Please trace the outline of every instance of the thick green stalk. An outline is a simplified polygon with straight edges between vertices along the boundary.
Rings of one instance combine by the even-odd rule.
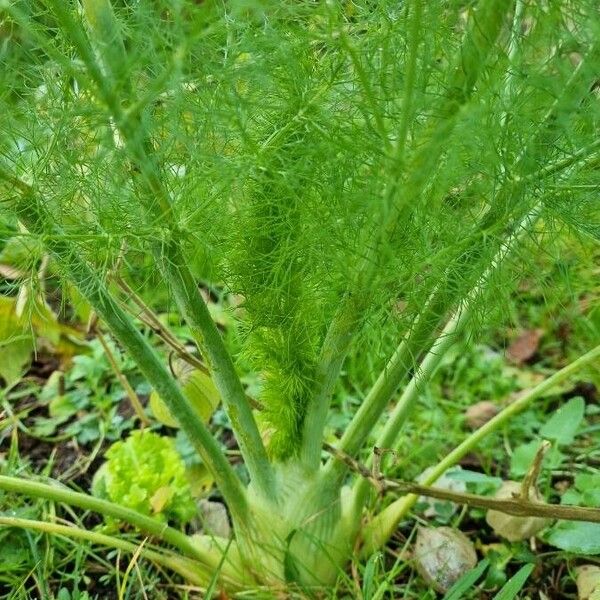
[[[208,360],[216,386],[219,392],[252,480],[259,490],[272,497],[274,490],[273,473],[252,410],[227,349],[202,297],[185,259],[181,245],[182,235],[173,216],[171,199],[158,174],[161,170],[152,156],[152,145],[147,138],[146,129],[142,120],[122,109],[115,90],[120,90],[128,101],[131,94],[121,74],[127,57],[119,25],[109,0],[84,0],[83,6],[94,48],[98,51],[98,60],[94,54],[82,28],[60,2],[49,0],[85,63],[125,143],[126,148],[139,173],[135,181],[142,181],[138,196],[151,222],[158,222],[163,225],[166,238],[156,245],[153,251],[158,264],[173,292],[175,300],[185,319],[199,348]]]
[[[204,352],[212,377],[219,392],[253,483],[267,497],[273,497],[274,489],[274,475],[249,402],[236,372],[232,359],[210,314],[207,306],[199,294],[197,285],[181,254],[177,243],[164,248],[161,257],[163,271],[171,286],[177,303],[198,345]]]
[[[317,370],[315,392],[308,404],[303,427],[302,458],[309,468],[316,469],[320,464],[322,436],[334,386],[360,322],[361,313],[369,303],[368,296],[371,281],[380,262],[378,258],[385,243],[393,233],[404,212],[412,208],[411,202],[420,198],[447,144],[447,140],[453,129],[460,109],[469,102],[480,74],[501,30],[510,2],[506,0],[499,0],[495,2],[480,2],[474,19],[448,74],[446,87],[447,92],[433,111],[435,116],[425,130],[423,142],[406,169],[408,175],[405,181],[401,181],[403,169],[396,169],[384,193],[382,220],[374,239],[370,239],[364,244],[368,254],[358,269],[358,275],[335,315],[324,342]]]
[[[29,497],[34,497],[74,506],[110,517],[137,527],[142,532],[155,536],[177,548],[186,555],[199,561],[210,568],[215,568],[219,563],[221,552],[209,553],[204,551],[192,543],[187,535],[157,520],[120,505],[86,494],[78,492],[57,484],[51,484],[14,477],[0,476],[0,490],[14,493]]]
[[[28,191],[14,202],[14,210],[19,219],[33,232],[45,237],[46,245],[65,269],[69,277],[136,363],[144,375],[167,405],[172,414],[176,417],[192,443],[212,473],[236,520],[243,522],[247,507],[245,490],[215,440],[154,351],[137,329],[129,317],[112,297],[103,282],[88,264],[76,254],[76,249],[62,236],[62,232],[56,227],[40,201],[34,195],[33,191],[23,183]]]
[[[13,517],[0,516],[0,526],[27,529],[84,541],[121,550],[133,554],[137,552],[143,557],[161,566],[168,568],[182,576],[187,581],[196,585],[205,586],[211,579],[212,573],[202,564],[192,560],[147,549],[128,541],[112,536],[70,525],[66,525]]]
[[[419,349],[419,345],[413,345],[410,352],[408,342],[413,335],[410,331],[388,363],[347,429],[340,443],[339,449],[351,456],[357,452],[411,366],[407,361],[413,359]],[[507,178],[496,196],[496,206],[505,206],[505,199],[517,194],[526,181],[536,181],[569,168],[589,166],[597,157],[594,153],[599,145],[594,142],[564,160],[552,163],[533,173],[520,177]],[[388,439],[393,431],[399,429],[400,421],[405,418],[405,412],[412,403],[411,399],[417,392],[417,379],[413,379],[409,384],[394,412],[396,419],[392,416],[387,424],[385,439],[379,440],[378,445],[385,447],[392,444]],[[568,93],[576,85],[581,84],[581,64],[570,78],[560,97],[555,99],[544,117],[543,125],[551,124],[553,115]],[[488,230],[499,223],[498,219],[503,217],[501,211],[493,210],[485,216],[481,225],[481,231]],[[435,353],[426,359],[426,364],[434,368],[436,354],[441,359],[441,344],[450,345],[449,339],[440,338],[434,346]],[[331,458],[327,467],[332,476],[342,476],[345,471],[344,464]],[[512,241],[502,245],[490,268],[494,270],[510,248]],[[515,170],[524,163],[531,148],[527,147],[523,149],[515,165]],[[524,233],[523,225],[534,217],[534,213],[540,212],[538,207],[525,216],[523,222],[515,230]],[[482,286],[485,279],[489,276],[489,272],[483,274],[482,278],[469,295],[478,294],[477,288]],[[456,323],[462,326],[467,315],[463,315]],[[536,136],[540,136],[543,130],[540,124]],[[439,310],[445,305],[438,299]],[[514,59],[515,49],[513,44],[512,56]],[[523,15],[515,14],[515,18],[519,18]],[[431,296],[439,294],[437,289]],[[434,302],[431,298],[427,306]],[[418,337],[417,341],[427,338]]]
[[[430,380],[445,355],[457,340],[471,316],[474,306],[487,286],[491,277],[502,265],[507,257],[519,243],[524,235],[530,231],[539,217],[541,207],[538,205],[526,215],[503,244],[501,249],[491,262],[489,267],[475,286],[469,293],[462,304],[456,312],[448,321],[441,333],[430,348],[388,419],[384,428],[377,440],[376,445],[383,448],[391,448],[396,444],[402,426],[414,405],[419,393]]]
[[[539,215],[540,207],[536,206],[515,228],[474,287],[467,295],[459,308],[446,324],[432,345],[399,399],[376,443],[378,447],[391,448],[398,437],[401,427],[414,405],[419,393],[431,378],[445,354],[451,348],[470,317],[473,305],[477,302],[492,273],[497,270],[525,232],[529,230]],[[381,414],[391,399],[402,379],[406,376],[409,366],[409,360],[413,354],[409,349],[417,348],[409,336],[400,344],[362,404],[340,441],[338,448],[346,454],[353,456],[361,448]],[[347,465],[332,457],[326,468],[330,478],[341,478],[347,469]],[[364,498],[365,483],[359,480],[355,494],[357,498]]]
[[[425,486],[434,484],[448,469],[458,463],[464,456],[470,452],[485,438],[505,425],[512,417],[521,412],[537,399],[565,380],[578,370],[600,359],[600,344],[545,380],[509,405],[484,425],[473,433],[436,465],[422,482]],[[374,518],[367,526],[363,532],[363,543],[362,554],[366,556],[383,546],[392,535],[401,519],[405,516],[417,500],[417,496],[412,493],[395,501]]]
[[[437,327],[448,301],[445,294],[438,293],[434,291],[423,311],[417,318],[393,354],[346,429],[339,443],[339,449],[350,455],[355,455],[359,450],[383,412],[402,381],[415,365],[419,352],[429,340],[432,333]],[[346,468],[338,461],[330,459],[326,468],[331,477],[340,477]]]
[[[412,0],[412,2],[407,2],[406,7],[409,12],[408,37],[408,57],[404,81],[404,92],[402,100],[401,112],[397,143],[394,160],[397,169],[401,169],[404,161],[404,157],[409,127],[413,119],[413,108],[417,69],[418,50],[422,37],[421,33],[423,10],[423,0]]]

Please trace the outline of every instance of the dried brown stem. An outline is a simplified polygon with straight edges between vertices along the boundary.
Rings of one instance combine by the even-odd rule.
[[[529,500],[531,497],[531,491],[535,486],[538,479],[544,457],[551,446],[550,441],[544,440],[538,449],[530,467],[523,480],[521,485],[521,489],[519,497],[523,500]]]
[[[378,491],[393,491],[402,494],[410,493],[466,505],[473,507],[495,510],[504,513],[522,517],[536,517],[600,523],[600,509],[585,507],[555,505],[534,502],[520,497],[512,499],[500,499],[468,493],[461,493],[439,488],[421,485],[415,483],[374,477],[371,470],[348,455],[325,443],[324,448],[334,456],[345,463],[349,468],[370,481]]]
[[[139,308],[140,312],[136,312],[134,316],[144,323],[155,334],[162,339],[164,343],[172,349],[174,354],[179,358],[195,368],[210,376],[209,370],[201,360],[189,352],[185,347],[168,328],[163,325],[156,314],[131,288],[124,280],[116,275],[115,281],[131,301]],[[263,405],[255,399],[246,394],[246,397],[253,409],[260,410],[264,409]],[[129,307],[125,301],[122,305],[124,309],[131,312]]]
[[[209,375],[209,371],[202,361],[186,350],[185,346],[178,340],[170,330],[161,323],[158,317],[130,287],[124,280],[119,277],[115,277],[116,282],[122,290],[126,293],[128,298],[141,310],[135,315],[170,347],[177,356],[195,368]],[[124,308],[128,308],[125,303]]]

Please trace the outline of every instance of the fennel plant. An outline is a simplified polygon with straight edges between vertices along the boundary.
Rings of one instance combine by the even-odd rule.
[[[186,535],[147,516],[103,500],[44,483],[0,477],[0,487],[90,509],[131,524],[176,549],[145,549],[146,556],[205,586],[216,574],[230,591],[295,584],[307,589],[331,585],[360,543],[365,554],[384,545],[415,499],[406,495],[373,517],[369,482],[349,471],[348,463],[322,451],[333,400],[344,394],[344,367],[349,357],[372,364],[374,379],[335,447],[349,457],[368,456],[371,447],[395,448],[411,412],[445,352],[465,331],[472,332],[506,298],[517,275],[567,227],[585,243],[598,238],[598,84],[600,19],[593,0],[441,2],[241,2],[5,0],[0,4],[2,35],[1,209],[11,225],[7,233],[40,238],[65,280],[76,286],[163,400],[210,471],[231,515],[233,540]],[[141,287],[147,278],[166,291],[194,337],[201,360],[212,376],[239,446],[250,483],[243,482],[161,358],[136,327],[123,293],[114,283],[115,272]],[[200,291],[199,284],[221,285],[244,299],[237,316],[244,340],[241,358],[261,375],[261,394],[253,403],[242,386],[234,354],[228,349]],[[132,545],[117,538],[58,525],[5,519],[3,523],[36,528],[130,550]],[[494,427],[568,375],[600,356],[597,347],[534,390],[495,422]],[[435,469],[438,476],[493,428],[474,434]]]

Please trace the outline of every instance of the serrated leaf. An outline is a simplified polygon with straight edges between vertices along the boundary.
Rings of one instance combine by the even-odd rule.
[[[600,523],[576,522],[563,521],[556,524],[545,536],[545,540],[551,545],[566,551],[577,554],[588,555],[595,555],[600,554]]]
[[[534,568],[535,564],[527,564],[522,567],[514,576],[510,578],[500,591],[494,596],[493,600],[513,600],[524,585]]]
[[[559,408],[554,414],[542,427],[538,433],[543,437],[555,441],[560,445],[566,445],[572,442],[579,427],[584,418],[585,408],[585,401],[580,397],[575,397]]]

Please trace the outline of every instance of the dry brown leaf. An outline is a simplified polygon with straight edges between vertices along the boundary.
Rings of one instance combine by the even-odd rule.
[[[508,346],[506,353],[507,359],[514,364],[522,364],[532,358],[538,350],[543,331],[539,329],[532,329],[530,330],[525,330]]]
[[[465,413],[465,420],[471,429],[477,429],[482,426],[494,417],[499,412],[499,408],[493,403],[489,401],[481,401],[469,407]]]

